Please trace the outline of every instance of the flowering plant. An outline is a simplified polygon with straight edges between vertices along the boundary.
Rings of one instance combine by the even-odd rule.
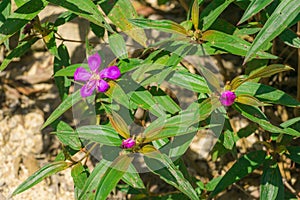
[[[284,44],[293,48],[299,48],[299,37],[290,29],[299,19],[300,7],[299,0],[271,1],[201,1],[192,1],[190,7],[183,1],[179,1],[187,11],[187,20],[179,23],[169,20],[153,20],[139,17],[131,1],[122,0],[114,1],[43,0],[15,1],[17,8],[13,13],[10,12],[11,0],[2,0],[0,4],[0,9],[4,17],[0,19],[0,41],[9,49],[8,39],[17,32],[21,35],[18,46],[9,53],[1,64],[0,69],[4,70],[13,58],[22,56],[35,42],[42,39],[48,50],[54,57],[54,77],[62,102],[47,119],[42,129],[50,125],[63,146],[55,161],[42,167],[21,184],[12,193],[12,197],[34,186],[47,177],[71,167],[74,183],[75,199],[107,199],[116,190],[123,191],[129,199],[190,199],[195,200],[217,198],[220,193],[257,170],[262,174],[260,184],[260,199],[284,199],[285,195],[300,198],[291,185],[283,181],[283,174],[279,166],[287,159],[292,163],[300,163],[298,138],[300,134],[299,128],[300,118],[293,117],[283,123],[274,123],[264,112],[268,107],[275,108],[277,104],[291,109],[300,107],[299,101],[283,91],[270,86],[263,80],[285,73],[293,68],[275,61],[279,56],[274,52],[269,51],[271,43],[278,36]],[[59,33],[58,27],[78,17],[84,18],[90,22],[91,30],[99,39],[100,47],[95,47],[96,51],[92,51],[90,41],[86,39],[87,64],[71,65],[65,41],[73,41],[62,38]],[[188,152],[194,138],[203,132],[207,143],[212,142],[210,162],[216,162],[228,155],[236,161],[222,174],[214,174],[205,179],[189,175],[190,168],[183,159]],[[244,59],[237,68],[244,73],[224,78],[228,82],[224,85],[219,70],[210,56],[231,54]],[[37,14],[46,7],[49,2],[69,10],[56,18],[55,22],[41,23]],[[147,186],[151,184],[143,174],[155,174],[173,188],[165,192],[155,193]],[[234,4],[243,14],[237,26],[221,18],[226,8]],[[251,135],[257,135],[260,141],[243,152],[237,144]],[[233,125],[232,115],[242,116],[248,120],[247,125],[237,130]],[[71,108],[74,116],[74,123],[66,123],[62,115]],[[154,30],[168,37],[150,38],[148,32]],[[129,44],[124,38],[135,40]],[[97,157],[97,162],[93,162],[92,156]],[[108,17],[114,27],[106,21]],[[57,41],[64,41],[58,47]],[[188,163],[193,167],[194,160]],[[127,34],[125,38],[121,31]]]

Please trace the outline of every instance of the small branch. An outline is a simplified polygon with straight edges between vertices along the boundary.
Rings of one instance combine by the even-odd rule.
[[[285,186],[288,190],[291,190],[289,191],[297,197],[297,199],[300,199],[300,197],[295,189],[289,184],[285,178],[283,178],[283,182]]]
[[[298,76],[297,85],[297,98],[299,102],[300,100],[300,47],[298,50],[298,74],[297,78]],[[300,20],[297,25],[297,35],[300,36]]]

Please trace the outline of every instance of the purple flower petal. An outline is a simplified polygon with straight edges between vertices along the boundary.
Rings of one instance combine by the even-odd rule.
[[[110,87],[108,83],[104,80],[101,79],[97,81],[97,89],[98,91],[104,93],[102,92],[106,92],[109,88]]]
[[[103,69],[100,73],[100,77],[103,78],[107,78],[109,79],[114,80],[118,79],[121,75],[121,73],[118,67],[116,66],[110,66],[110,67]]]
[[[234,102],[236,98],[236,96],[234,92],[230,91],[225,91],[221,94],[220,99],[220,101],[222,105],[227,106],[231,106]]]
[[[101,58],[99,54],[97,53],[94,54],[88,57],[88,64],[92,72],[93,70],[94,72],[98,70],[101,64]]]
[[[136,143],[135,140],[131,139],[133,138],[129,138],[127,139],[122,141],[122,148],[126,148],[126,149],[134,147]]]
[[[77,68],[74,74],[74,80],[77,81],[88,81],[92,75],[84,68],[82,67],[78,67],[80,68]]]
[[[93,80],[92,81],[88,81],[85,85],[84,84],[80,90],[80,93],[83,98],[84,96],[84,98],[92,95],[94,90],[95,90],[96,86],[96,82],[98,81]]]

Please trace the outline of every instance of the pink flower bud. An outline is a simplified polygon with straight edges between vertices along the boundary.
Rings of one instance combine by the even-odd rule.
[[[231,106],[234,102],[236,98],[236,96],[234,92],[230,91],[225,91],[221,94],[220,99],[220,101],[222,105],[227,106]]]
[[[127,139],[122,141],[122,148],[127,149],[131,148],[136,144],[135,140],[131,139],[133,138],[129,138]]]

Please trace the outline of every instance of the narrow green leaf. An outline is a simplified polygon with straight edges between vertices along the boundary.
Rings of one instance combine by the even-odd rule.
[[[199,7],[198,0],[194,0],[194,2],[192,8],[191,17],[194,27],[195,30],[198,30],[199,22]]]
[[[128,170],[125,172],[122,178],[123,181],[127,184],[134,188],[145,189],[145,187],[143,182],[139,174],[136,170],[133,164],[131,163],[129,166]]]
[[[261,101],[268,103],[285,105],[286,106],[295,107],[300,106],[300,102],[299,102],[294,98],[290,96],[284,92],[273,87],[258,83],[252,82],[245,82],[235,90],[236,95],[238,96],[244,94],[250,95],[255,97]]]
[[[236,102],[248,105],[257,106],[262,106],[265,104],[261,102],[253,96],[248,94],[240,94],[240,96],[239,94],[235,100],[235,102]]]
[[[124,38],[119,34],[113,34],[108,37],[109,42],[109,45],[111,49],[117,58],[121,59],[125,59],[128,58],[128,54],[126,48],[126,44]]]
[[[129,99],[128,97],[120,85],[113,81],[110,81],[109,83],[110,87],[108,91],[105,92],[105,96],[106,95],[111,98],[110,99],[115,101],[120,104],[126,107],[127,108],[129,108]]]
[[[259,69],[253,70],[250,73],[248,77],[245,75],[238,76],[233,79],[230,84],[230,89],[233,90],[237,89],[239,86],[248,81],[251,80],[258,78],[258,79],[263,78],[269,77],[277,73],[281,73],[280,72],[292,70],[292,68],[286,65],[278,64],[272,64],[272,65],[260,67]]]
[[[254,106],[247,105],[238,103],[234,103],[233,106],[233,107],[245,117],[252,121],[256,123],[261,127],[266,130],[273,133],[280,133],[291,134],[288,130],[280,128],[270,123],[267,119],[263,112],[258,108]]]
[[[200,23],[202,23],[202,29],[200,30],[204,31],[208,29],[219,16],[234,0],[214,0],[207,6],[205,8],[201,13],[200,18]]]
[[[278,166],[276,163],[274,166],[269,166],[265,168],[262,176],[260,190],[260,199],[263,200],[267,199],[270,200],[280,200],[284,199],[284,186],[282,181],[282,177]]]
[[[69,146],[73,149],[76,150],[80,150],[81,148],[81,142],[79,138],[77,133],[74,131],[70,125],[63,121],[59,121],[56,127],[56,131],[55,133],[59,140],[65,145]]]
[[[198,75],[192,74],[188,72],[182,71],[175,71],[168,76],[166,81],[167,81],[171,83],[182,87],[189,90],[200,93],[210,93],[210,91],[207,84],[205,79],[202,77]]]
[[[299,15],[300,11],[300,7],[299,0],[283,0],[279,5],[272,14],[264,25],[264,26],[258,34],[254,40],[245,58],[244,62],[248,61],[251,56],[257,52],[265,45],[272,40],[286,29],[295,18]]]
[[[82,98],[80,94],[80,92],[79,90],[74,93],[70,95],[56,108],[48,118],[41,128],[42,129],[49,125],[57,119],[65,112],[73,106],[71,105],[73,105],[80,101]]]
[[[148,168],[154,173],[160,176],[161,180],[162,179],[169,184],[173,186],[179,190],[191,199],[194,200],[199,200],[199,198],[190,183],[186,180],[181,172],[176,167],[172,161],[169,157],[157,151],[152,151],[152,152],[144,154],[144,160]]]
[[[245,56],[249,50],[251,45],[250,43],[234,35],[231,35],[223,33],[218,31],[213,30],[209,30],[205,32],[204,31],[202,38],[203,40],[208,42],[214,47],[219,49],[224,50],[230,53],[237,55]],[[257,51],[253,57],[257,59],[277,59],[277,56],[264,52],[260,51]]]
[[[292,47],[296,48],[300,48],[300,39],[298,35],[293,31],[289,29],[286,29],[286,30],[282,32],[279,36],[280,39],[286,44]]]
[[[92,172],[89,176],[84,185],[78,199],[81,200],[94,200],[95,198],[96,190],[99,184],[99,183],[103,176],[105,172],[108,168],[110,164],[111,163],[105,160],[103,158],[95,167]]]
[[[213,191],[210,196],[212,197],[217,195],[219,193],[225,189],[230,185],[236,182],[252,172],[257,168],[265,161],[266,153],[263,151],[254,151],[240,157],[237,161],[227,172],[218,183],[214,190]]]
[[[44,0],[32,0],[29,2],[27,2],[16,10],[14,13],[12,13],[0,27],[0,44],[1,44],[15,33],[21,29],[21,28],[35,17],[37,16],[40,11],[44,9],[44,8],[48,3]]]
[[[130,96],[130,101],[131,101],[138,105],[137,106],[149,111],[153,114],[159,117],[160,116],[164,116],[166,113],[166,109],[157,102],[156,103],[155,99],[151,93],[147,90],[140,90],[138,91],[134,91]]]
[[[123,118],[117,113],[112,110],[111,110],[107,107],[105,107],[106,112],[109,118],[110,122],[112,126],[116,131],[116,132],[124,138],[126,139],[130,137],[130,132],[127,124]]]
[[[57,48],[56,46],[55,39],[51,39],[54,44],[50,46],[52,46],[53,53],[55,57],[54,60],[54,66],[53,71],[54,69],[54,74],[56,74],[56,72],[60,70],[64,67],[69,66],[71,63],[70,58],[67,47],[63,44],[62,44]],[[54,77],[55,83],[58,89],[60,97],[62,100],[66,99],[69,93],[69,88],[71,84],[70,80],[66,77]]]
[[[67,169],[70,165],[70,163],[63,161],[59,161],[55,162],[48,164],[40,169],[32,175],[16,188],[12,194],[12,196],[13,196],[22,192],[32,187],[40,182],[45,178],[58,172]]]
[[[146,42],[147,38],[145,34],[144,30],[132,24],[127,20],[132,19],[134,19],[138,17],[138,15],[131,2],[132,1],[122,0],[114,0],[110,1],[103,1],[99,4],[104,12],[113,23],[128,35],[143,46],[146,46]]]
[[[141,19],[130,19],[129,21],[133,24],[139,27],[146,29],[153,29],[163,31],[165,32],[178,34],[187,36],[187,32],[184,27],[180,25],[175,22],[168,20],[159,20]]]
[[[253,0],[249,5],[244,13],[242,17],[238,23],[239,24],[240,24],[246,21],[247,20],[251,17],[258,13],[268,5],[274,1],[272,0],[263,0],[265,1],[257,0]]]
[[[100,200],[105,200],[111,191],[117,184],[127,170],[133,159],[133,157],[129,157],[128,155],[121,155],[114,161],[106,171],[99,183],[96,191],[96,195],[95,199]]]
[[[102,14],[97,7],[93,2],[94,1],[87,0],[83,1],[73,0],[66,0],[62,1],[58,0],[46,0],[49,2],[60,6],[63,7],[77,15],[82,17],[100,26],[105,27],[108,31],[113,32],[114,32],[110,25],[107,23]]]
[[[73,77],[75,72],[78,67],[83,67],[88,70],[89,70],[89,68],[88,64],[81,63],[83,64],[74,64],[61,69],[57,71],[54,75],[54,77],[63,76],[68,76]]]
[[[4,0],[0,2],[0,27],[3,24],[6,19],[11,13],[11,0]]]
[[[85,126],[82,126],[77,128],[76,131],[77,132],[79,137],[83,139],[89,140],[93,142],[95,142],[106,145],[111,146],[121,146],[122,142],[122,141],[119,135],[114,129],[107,125],[89,125]]]
[[[87,168],[83,166],[81,162],[78,163],[72,167],[71,174],[75,186],[80,189],[83,189],[84,186],[89,174],[89,172]]]
[[[13,58],[20,57],[25,54],[38,39],[39,38],[33,38],[27,41],[21,42],[17,47],[13,49],[3,61],[0,67],[0,71],[4,70],[12,60]]]
[[[269,77],[275,74],[285,71],[294,70],[290,66],[281,64],[273,64],[266,67],[263,67],[250,73],[247,79],[247,80],[251,80],[257,78],[264,78]]]

